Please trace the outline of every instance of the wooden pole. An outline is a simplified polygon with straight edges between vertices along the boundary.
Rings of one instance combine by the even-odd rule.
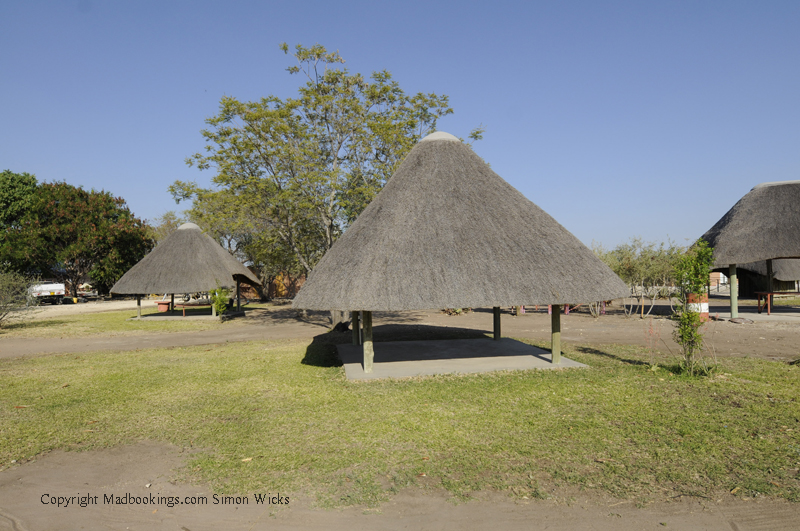
[[[363,367],[365,373],[371,373],[373,369],[374,351],[373,347],[372,326],[372,316],[370,311],[363,311],[363,325],[364,329],[363,344]]]
[[[767,291],[769,292],[766,296],[767,307],[768,309],[768,315],[770,312],[772,295],[771,294],[774,290],[774,281],[773,260],[771,259],[766,260],[767,265],[768,287]]]
[[[515,309],[515,314],[516,316],[520,316],[521,314],[521,306],[516,306]]]
[[[240,297],[241,296],[240,291],[240,280],[237,279],[236,288],[236,296],[237,304],[236,311],[238,312],[241,310]]]
[[[174,312],[174,298],[175,298],[174,294],[175,293],[171,294],[170,307],[170,312]]]
[[[767,291],[771,293],[774,291],[774,284],[773,280],[774,276],[773,265],[773,260],[769,258],[766,262],[767,267],[768,285]]]
[[[730,302],[730,308],[731,318],[738,318],[738,289],[737,268],[736,264],[729,264],[729,269]]]
[[[140,320],[141,318],[141,295],[136,295],[137,307],[137,319]]]
[[[361,345],[361,332],[360,328],[361,326],[360,319],[360,315],[359,311],[352,311],[351,315],[352,337],[353,345]]]
[[[500,307],[493,307],[493,336],[494,340],[500,340],[501,336],[501,316]]]
[[[551,330],[551,342],[552,364],[561,364],[561,334],[560,319],[561,305],[552,305]]]

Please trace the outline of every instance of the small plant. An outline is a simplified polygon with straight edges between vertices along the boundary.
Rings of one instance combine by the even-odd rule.
[[[38,305],[37,299],[30,294],[29,287],[30,283],[26,277],[16,272],[0,270],[0,328],[6,319],[11,316],[12,312],[18,314]]]
[[[217,315],[221,316],[227,308],[229,297],[229,291],[226,289],[218,286],[216,289],[209,291],[209,296],[211,300],[211,303]]]
[[[673,319],[678,323],[672,335],[681,348],[682,352],[681,370],[691,376],[701,372],[707,375],[712,370],[699,360],[699,356],[703,348],[703,336],[700,329],[703,324],[697,305],[688,303],[689,294],[701,295],[707,293],[707,286],[711,270],[713,251],[702,238],[693,246],[678,260],[674,272],[675,278],[680,290],[680,301],[673,315]]]

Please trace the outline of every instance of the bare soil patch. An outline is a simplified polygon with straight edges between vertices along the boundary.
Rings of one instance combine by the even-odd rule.
[[[247,310],[245,316],[233,319],[220,329],[185,332],[153,333],[111,337],[43,338],[0,338],[0,358],[6,358],[53,353],[82,352],[101,350],[118,350],[123,351],[157,347],[188,346],[243,341],[300,338],[312,338],[329,330],[329,321],[327,312],[308,312],[304,315],[286,303]],[[624,316],[618,306],[610,307],[607,315],[595,318],[580,309],[562,317],[562,341],[567,348],[571,345],[631,344],[651,349],[661,357],[679,355],[679,348],[672,338],[673,323],[663,315],[641,318]],[[743,357],[747,356],[780,361],[790,361],[800,357],[800,323],[775,315],[746,324],[738,324],[727,321],[711,321],[704,326],[709,355]],[[421,333],[444,328],[456,328],[480,334],[492,334],[492,309],[475,309],[475,311],[452,317],[440,311],[378,312],[374,314],[375,342],[418,339]],[[550,317],[544,307],[514,317],[506,308],[502,318],[502,334],[507,337],[550,341]],[[89,303],[52,308],[56,311],[68,308],[81,312]],[[135,308],[135,301],[116,301],[109,304]]]
[[[342,510],[320,510],[300,493],[270,492],[248,494],[245,498],[226,500],[223,493],[213,494],[206,486],[177,481],[187,449],[143,441],[133,445],[85,452],[52,452],[22,466],[0,472],[0,530],[37,531],[72,529],[178,529],[188,531],[207,529],[275,530],[318,529],[345,530],[365,528],[439,530],[483,529],[514,530],[562,530],[585,529],[608,530],[671,529],[743,530],[748,529],[793,530],[800,516],[800,506],[769,500],[707,500],[680,496],[672,502],[638,508],[626,501],[574,492],[553,492],[551,499],[514,501],[494,493],[481,493],[468,503],[454,503],[445,492],[434,487],[403,490],[378,509],[352,507]],[[276,502],[279,496],[287,503],[257,503],[254,494],[266,494]]]

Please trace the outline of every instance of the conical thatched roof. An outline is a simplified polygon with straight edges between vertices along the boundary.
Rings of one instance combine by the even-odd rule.
[[[577,303],[618,298],[630,293],[625,284],[583,244],[556,221],[501,178],[469,147],[447,133],[433,133],[415,146],[385,187],[315,267],[294,301],[294,307],[323,310],[358,310],[371,311]]]
[[[714,250],[714,267],[725,267],[731,264],[744,264],[778,258],[800,258],[800,180],[759,184],[741,199],[708,231],[702,237]]]
[[[191,293],[207,291],[217,287],[234,288],[237,280],[254,285],[261,285],[257,277],[233,257],[207,234],[202,233],[199,227],[192,223],[185,223],[166,238],[138,263],[134,266],[112,287],[111,292],[120,294],[179,293]]]

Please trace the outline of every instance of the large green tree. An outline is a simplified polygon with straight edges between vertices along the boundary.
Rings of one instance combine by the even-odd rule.
[[[31,275],[54,278],[71,283],[72,296],[76,296],[78,284],[88,277],[104,292],[152,248],[153,244],[145,224],[131,213],[124,200],[104,191],[89,191],[62,182],[42,183],[36,191],[30,205],[20,217],[18,223],[7,230],[0,246],[0,261],[4,261],[16,270]]]
[[[228,205],[235,220],[229,227],[236,227],[238,232],[234,237],[272,245],[279,241],[278,251],[291,253],[291,259],[307,273],[382,187],[411,148],[427,133],[435,130],[438,119],[453,112],[446,97],[430,93],[406,94],[387,71],[375,72],[368,78],[339,66],[345,62],[338,52],[330,52],[318,44],[308,48],[298,44],[293,54],[298,64],[287,69],[290,73],[303,75],[306,80],[295,98],[266,97],[256,102],[243,102],[228,96],[221,99],[219,113],[206,121],[208,128],[201,132],[206,141],[205,151],[188,158],[187,164],[203,169],[213,168],[215,190],[201,190],[191,183],[175,182],[170,189],[176,200],[193,199],[196,205],[205,201]],[[478,139],[481,131],[476,129],[471,136]],[[284,43],[281,48],[287,55],[290,49]],[[225,216],[217,212],[215,219],[224,220]],[[260,252],[266,259],[270,253]]]
[[[37,187],[37,179],[33,175],[26,173],[17,174],[9,170],[0,171],[0,231],[3,231],[10,227],[15,226],[20,218],[30,207],[32,201]]]

